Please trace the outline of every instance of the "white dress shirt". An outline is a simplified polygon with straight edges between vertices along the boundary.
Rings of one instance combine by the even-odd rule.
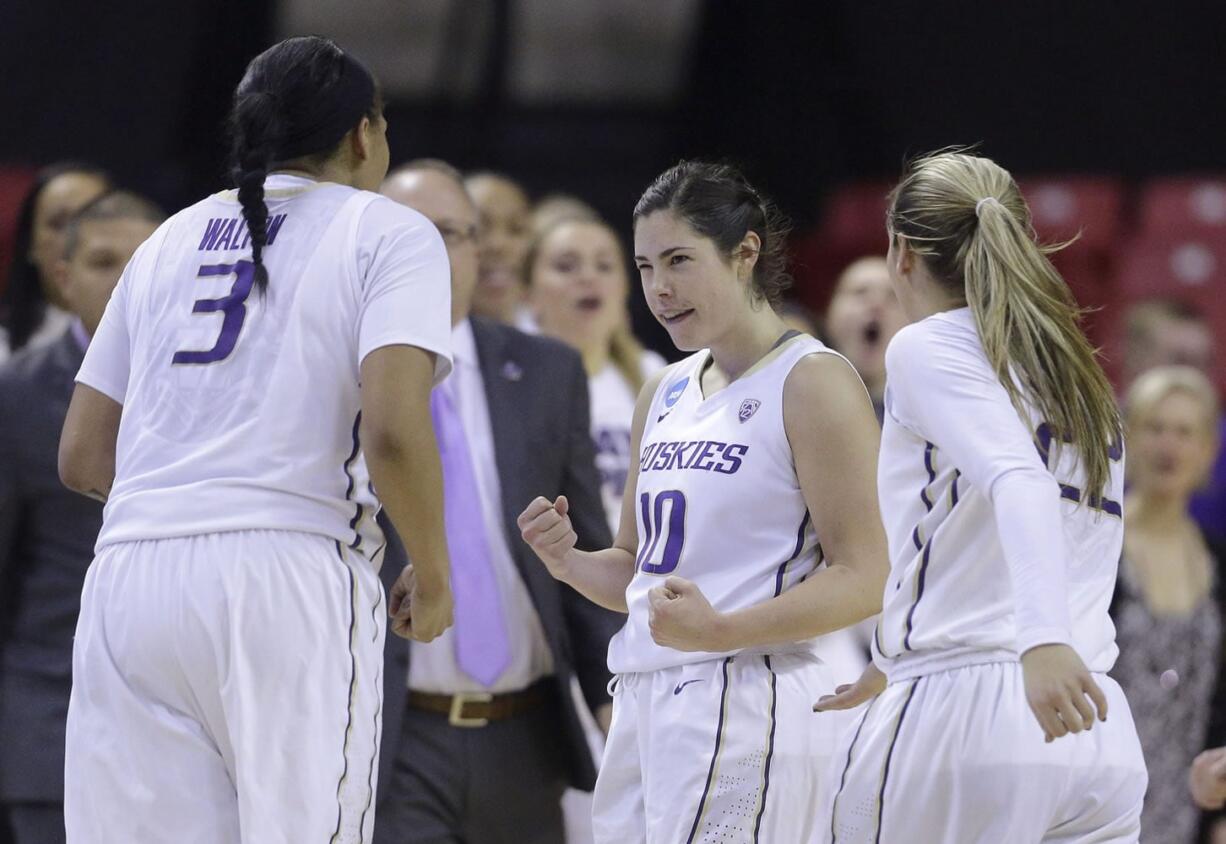
[[[485,692],[502,693],[521,690],[554,671],[552,657],[540,619],[512,556],[505,526],[490,416],[471,323],[466,319],[454,328],[452,337],[454,361],[452,374],[438,389],[449,390],[461,418],[475,470],[491,563],[500,592],[511,657],[510,665],[492,686],[486,687],[462,671],[456,661],[454,627],[430,643],[411,642],[408,687],[416,691],[446,694],[462,692]],[[453,560],[451,565],[459,567],[463,561]]]

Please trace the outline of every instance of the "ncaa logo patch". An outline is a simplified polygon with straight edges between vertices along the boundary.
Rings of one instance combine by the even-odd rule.
[[[761,402],[755,399],[746,399],[740,406],[738,413],[738,418],[741,423],[748,421],[756,412],[759,409]]]
[[[687,387],[690,380],[688,376],[675,383],[669,388],[664,401],[664,406],[671,409],[679,400]]]

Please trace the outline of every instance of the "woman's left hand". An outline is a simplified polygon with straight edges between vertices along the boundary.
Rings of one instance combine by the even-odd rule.
[[[714,609],[696,584],[683,578],[670,575],[661,586],[654,587],[649,593],[649,626],[653,640],[660,645],[683,651],[721,652],[732,649],[722,641],[725,616]]]

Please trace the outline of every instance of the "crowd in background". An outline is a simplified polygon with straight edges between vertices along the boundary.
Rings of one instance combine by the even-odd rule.
[[[512,805],[528,828],[567,830],[569,841],[585,841],[583,791],[591,786],[609,703],[601,688],[606,643],[619,622],[609,614],[578,611],[565,593],[546,598],[531,573],[534,562],[505,516],[517,475],[534,472],[533,491],[565,495],[587,518],[586,544],[602,548],[617,528],[631,449],[630,426],[636,395],[674,350],[644,348],[631,330],[628,303],[638,284],[620,231],[578,197],[554,194],[535,202],[512,177],[492,172],[458,173],[443,161],[419,160],[392,170],[383,193],[427,216],[441,232],[452,265],[457,379],[450,396],[473,457],[465,478],[484,505],[480,524],[509,595],[508,639],[533,655],[518,688],[453,680],[419,645],[386,695],[398,697],[402,723],[385,724],[377,841],[405,841],[404,829],[465,830],[469,841],[499,842]],[[106,173],[86,164],[66,163],[43,170],[22,206],[0,317],[0,681],[0,843],[47,844],[62,839],[63,739],[77,601],[101,520],[102,506],[64,490],[56,473],[56,444],[76,370],[107,295],[155,216],[148,203],[118,190]],[[1226,745],[1223,566],[1226,562],[1226,511],[1204,488],[1226,485],[1218,450],[1224,426],[1212,368],[1215,338],[1203,316],[1184,301],[1157,299],[1134,305],[1127,317],[1119,393],[1127,427],[1127,530],[1113,610],[1121,654],[1114,673],[1129,697],[1151,774],[1143,821],[1147,841],[1226,841],[1226,826],[1196,807],[1187,785],[1188,770],[1201,749]],[[821,318],[792,303],[782,307],[788,322],[842,352],[858,370],[881,419],[886,382],[885,348],[904,322],[884,256],[867,254],[846,267]],[[865,663],[870,625],[829,637],[821,646],[838,682],[852,682]],[[570,700],[542,703],[541,678],[555,676],[569,685]],[[485,693],[506,701],[470,717],[465,707]],[[521,735],[502,728],[520,718],[535,719]],[[457,765],[466,773],[462,782],[443,782]],[[407,644],[389,636],[388,652]],[[567,439],[582,424],[584,441]]]

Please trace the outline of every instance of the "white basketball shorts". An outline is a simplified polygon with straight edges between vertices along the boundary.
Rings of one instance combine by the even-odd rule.
[[[818,823],[823,778],[836,739],[831,728],[810,710],[816,699],[832,690],[827,668],[813,656],[779,655],[740,655],[646,673],[621,675],[614,680],[614,716],[594,795],[594,833],[597,844],[697,844],[701,842],[781,844],[808,842]]]
[[[74,680],[67,724],[65,813],[70,844],[258,844],[361,844],[372,837],[380,723],[384,610],[383,590],[371,561],[322,536],[279,531],[244,531],[104,546],[89,570],[84,587],[73,657]]]
[[[1047,742],[1026,701],[1020,663],[1001,662],[953,669],[890,684],[843,737],[832,761],[830,795],[822,838],[828,844],[894,843],[923,844],[1006,844],[1136,842],[1147,775],[1128,704],[1119,685],[1105,674],[1093,675],[1108,700],[1107,722],[1096,722],[1091,730]]]

